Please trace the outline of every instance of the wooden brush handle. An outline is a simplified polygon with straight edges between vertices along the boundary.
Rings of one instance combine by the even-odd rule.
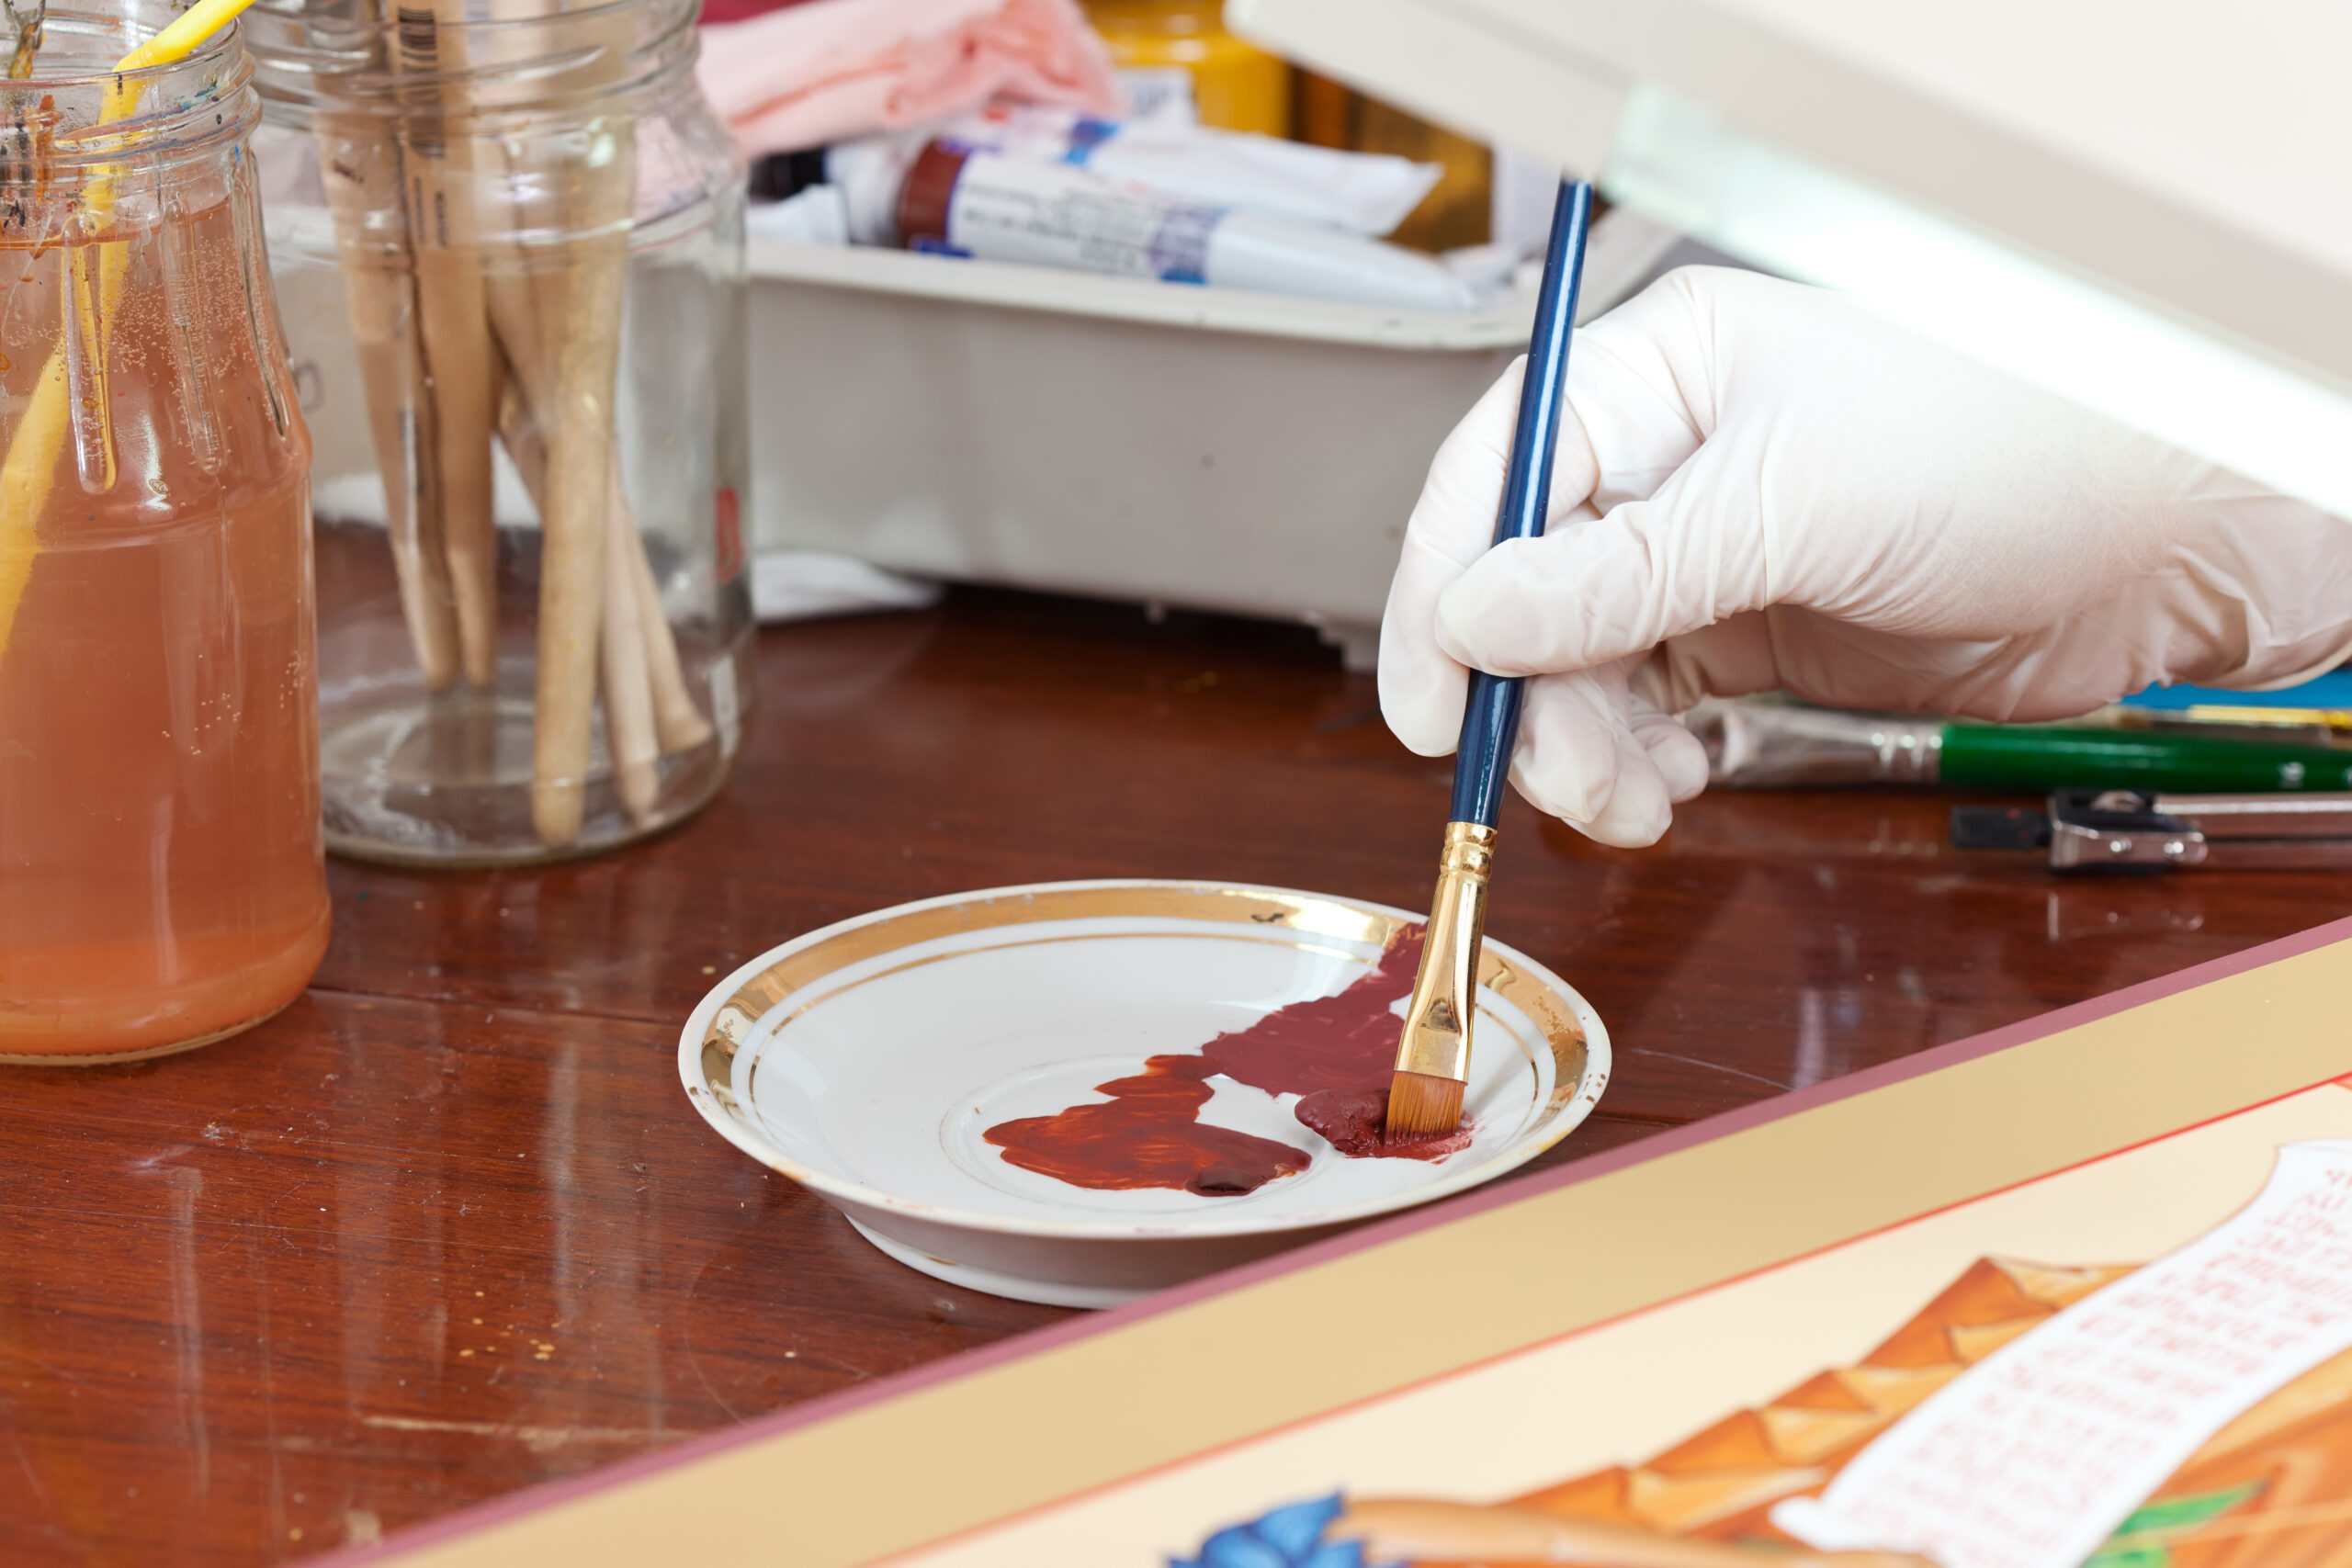
[[[606,721],[606,738],[619,795],[632,821],[641,826],[653,821],[658,799],[661,747],[657,736],[640,608],[628,557],[639,546],[619,508],[607,508],[605,523],[604,614],[601,634],[602,697]]]
[[[625,808],[640,826],[653,820],[659,789],[658,761],[663,747],[659,738],[643,605],[636,586],[643,552],[625,507],[608,510],[605,525],[602,617],[599,637],[599,666],[608,747]],[[522,382],[502,358],[498,432],[535,506],[544,511],[548,475],[546,451],[525,399]],[[620,486],[616,471],[611,487],[616,496]],[[634,570],[628,557],[640,558]]]
[[[493,375],[472,172],[474,129],[469,96],[462,87],[422,88],[432,96],[402,118],[396,148],[415,280],[415,333],[424,366],[429,416],[419,427],[431,445],[437,482],[435,500],[464,674],[475,685],[488,690],[495,682],[497,650],[496,536],[492,493],[492,434]],[[444,75],[459,72],[465,0],[436,0],[429,6],[401,6],[393,34],[396,70],[401,73]]]
[[[650,820],[661,755],[692,750],[710,740],[713,731],[687,692],[676,646],[616,462],[610,479],[605,615],[600,654],[608,736],[625,805],[639,822]],[[528,406],[526,385],[502,356],[497,433],[535,506],[545,509],[548,454]]]
[[[632,812],[650,811],[663,716],[674,714],[662,677],[675,669],[675,649],[652,641],[668,634],[657,601],[639,588],[641,546],[621,500],[615,426],[620,328],[629,258],[628,230],[635,196],[634,130],[626,116],[598,115],[560,143],[526,123],[492,152],[503,164],[492,182],[504,196],[482,209],[487,311],[525,408],[537,462],[526,463],[521,429],[507,443],[519,468],[537,472],[541,547],[532,799],[533,823],[543,842],[556,848],[576,841],[583,825],[592,720],[602,672],[608,734],[620,789]],[[564,73],[572,93],[594,89],[628,69],[630,24],[594,6],[563,24],[574,59]],[[547,0],[488,0],[489,19],[503,23],[546,22],[563,8]],[[505,46],[530,51],[545,41],[527,28]],[[528,232],[552,225],[566,237],[555,244]]]
[[[444,691],[458,678],[460,653],[454,595],[442,536],[433,442],[410,436],[427,428],[424,366],[413,322],[417,304],[403,222],[390,242],[378,237],[378,225],[404,216],[395,150],[380,116],[356,110],[322,113],[315,131],[323,187],[338,239],[342,277],[386,511],[388,533],[404,618],[428,690]]]
[[[712,740],[714,728],[695,703],[686,682],[674,633],[670,626],[636,513],[628,502],[616,457],[608,493],[613,513],[630,543],[626,554],[637,599],[655,717],[662,753],[672,754],[693,750]],[[544,510],[547,458],[544,445],[531,415],[526,389],[510,380],[499,404],[498,433],[535,507]]]
[[[629,542],[626,556],[639,604],[655,717],[663,753],[689,751],[712,740],[714,731],[688,692],[674,636],[662,607],[660,592],[635,516],[623,493],[616,470],[613,485],[614,516]]]

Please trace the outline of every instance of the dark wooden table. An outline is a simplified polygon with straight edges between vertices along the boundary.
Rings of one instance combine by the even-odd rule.
[[[797,932],[897,901],[1014,881],[1136,874],[1242,878],[1417,906],[1425,902],[1449,769],[1402,751],[1378,722],[1371,680],[1346,674],[1306,630],[1176,615],[1151,626],[1133,608],[967,591],[938,611],[767,632],[756,734],[727,793],[687,829],[615,858],[524,873],[441,875],[336,864],[334,944],[309,995],[265,1028],[190,1055],[125,1068],[7,1069],[1,1075],[0,1562],[256,1563],[310,1555],[1023,1331],[1064,1314],[950,1288],[884,1259],[822,1203],[731,1151],[690,1111],[674,1074],[676,1031],[714,976]],[[2284,935],[2352,910],[2343,878],[2287,873],[2057,884],[2024,858],[1959,858],[1942,840],[1948,796],[1816,794],[1702,798],[1655,851],[1604,851],[1519,807],[1509,818],[1491,928],[1578,985],[1611,1026],[1618,1068],[1600,1113],[1543,1163],[1553,1164]]]

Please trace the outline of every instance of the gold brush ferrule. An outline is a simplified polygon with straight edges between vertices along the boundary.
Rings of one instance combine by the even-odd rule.
[[[1447,824],[1440,874],[1396,1065],[1397,1070],[1466,1082],[1475,1014],[1476,986],[1496,829],[1477,824],[1457,821]]]

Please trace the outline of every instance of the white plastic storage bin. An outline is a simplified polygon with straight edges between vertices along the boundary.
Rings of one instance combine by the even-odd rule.
[[[1532,279],[1500,310],[1475,314],[1418,313],[862,248],[813,248],[752,241],[752,536],[758,547],[835,550],[906,572],[1306,621],[1367,663],[1403,528],[1436,446],[1524,344],[1532,318]],[[1671,231],[1621,209],[1595,225],[1580,314],[1589,318],[1644,282],[1676,239]]]

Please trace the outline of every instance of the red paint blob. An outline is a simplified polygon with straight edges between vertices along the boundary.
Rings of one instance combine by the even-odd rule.
[[[1178,1188],[1209,1195],[1238,1195],[1308,1167],[1307,1153],[1278,1142],[1197,1122],[1196,1112],[1211,1097],[1210,1068],[1201,1055],[1172,1054],[1150,1057],[1142,1074],[1095,1085],[1111,1101],[1072,1107],[1050,1116],[1015,1119],[986,1129],[984,1138],[1003,1149],[1008,1162],[1080,1187],[1099,1190]]]
[[[1385,1087],[1393,1071],[1401,1032],[1401,1021],[1390,1009],[1412,989],[1421,954],[1423,928],[1417,924],[1402,930],[1373,970],[1333,997],[1294,1003],[1272,1011],[1250,1027],[1216,1037],[1201,1051],[1209,1071],[1273,1094],[1310,1094],[1321,1089]]]
[[[1419,925],[1402,930],[1374,969],[1336,996],[1281,1007],[1245,1029],[1219,1035],[1199,1051],[1149,1057],[1142,1074],[1095,1085],[1109,1102],[1071,1107],[1053,1115],[1012,1120],[984,1130],[985,1140],[1003,1149],[1008,1162],[1080,1187],[1096,1190],[1183,1189],[1205,1195],[1238,1195],[1306,1168],[1311,1156],[1286,1144],[1199,1123],[1197,1114],[1214,1092],[1206,1080],[1218,1074],[1273,1094],[1301,1094],[1295,1115],[1347,1157],[1440,1158],[1468,1145],[1471,1132],[1391,1145],[1381,1134],[1400,1026],[1392,1006],[1411,989],[1423,943]]]
[[[1434,1161],[1466,1147],[1472,1140],[1472,1129],[1461,1126],[1449,1134],[1400,1137],[1392,1141],[1385,1134],[1388,1091],[1385,1085],[1367,1088],[1320,1090],[1301,1100],[1295,1111],[1297,1120],[1325,1138],[1339,1152],[1350,1157],[1398,1157]]]

